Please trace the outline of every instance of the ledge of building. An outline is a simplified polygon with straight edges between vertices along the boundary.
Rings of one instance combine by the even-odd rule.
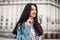
[[[21,5],[25,4],[30,3],[42,4],[50,4],[60,8],[60,4],[59,6],[58,3],[53,2],[49,1],[0,1],[0,5],[18,5],[23,4]]]
[[[12,32],[0,32],[0,37],[8,38],[15,39],[16,37],[16,35],[13,35]]]

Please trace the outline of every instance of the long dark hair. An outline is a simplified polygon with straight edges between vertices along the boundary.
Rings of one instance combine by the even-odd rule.
[[[31,5],[34,5],[36,8],[36,17],[34,17],[34,21],[33,26],[37,35],[39,35],[39,36],[43,34],[43,31],[41,26],[39,22],[38,24],[37,14],[38,15],[37,5],[32,3],[28,3],[25,7],[20,18],[15,27],[13,31],[14,32],[12,33],[17,35],[16,28],[17,30],[17,26],[20,22],[21,24],[25,22],[26,22],[29,17],[29,16],[31,9]]]

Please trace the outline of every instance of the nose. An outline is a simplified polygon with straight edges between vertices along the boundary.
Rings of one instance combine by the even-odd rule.
[[[36,13],[36,10],[34,10],[34,13]]]

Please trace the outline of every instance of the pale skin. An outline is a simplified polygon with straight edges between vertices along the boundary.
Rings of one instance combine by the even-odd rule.
[[[26,24],[30,26],[33,25],[33,21],[34,23],[33,19],[36,15],[36,7],[33,5],[31,5],[31,10],[30,15],[27,21],[26,23],[25,21]]]

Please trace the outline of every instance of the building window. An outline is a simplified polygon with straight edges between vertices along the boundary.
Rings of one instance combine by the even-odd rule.
[[[54,0],[56,1],[58,0]]]
[[[55,0],[55,3],[58,3],[58,0]]]
[[[10,24],[13,25],[13,23]]]
[[[60,0],[58,0],[58,4],[60,5]]]
[[[8,23],[5,24],[8,25]]]
[[[9,28],[7,27],[9,26],[5,26],[5,29]]]
[[[0,17],[3,18],[3,16]]]
[[[3,19],[0,20],[3,21]]]
[[[41,25],[42,23],[42,18],[39,18],[40,22]]]
[[[3,23],[0,23],[1,26]]]
[[[5,20],[8,21],[8,19]]]

